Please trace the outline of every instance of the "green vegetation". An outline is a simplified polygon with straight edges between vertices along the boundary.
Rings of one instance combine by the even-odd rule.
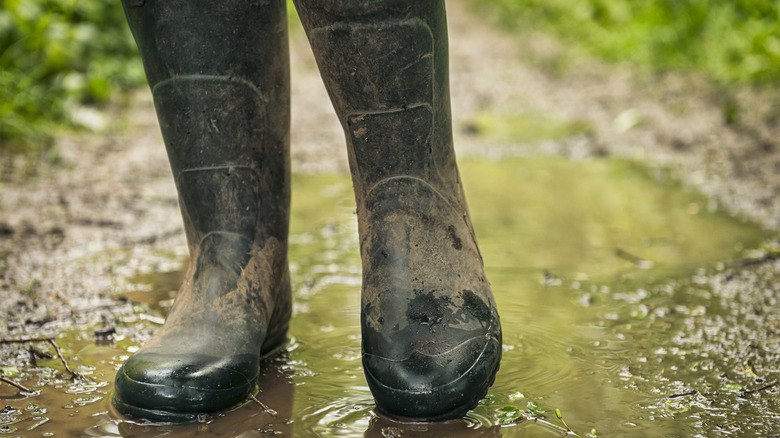
[[[89,125],[79,118],[84,106],[105,103],[112,99],[112,93],[143,84],[145,79],[142,65],[119,0],[0,0],[0,152],[42,152],[50,142],[53,130],[62,125],[70,126]],[[287,0],[292,32],[299,32],[299,20],[292,2]]]
[[[143,71],[119,1],[111,0],[0,0],[0,150],[30,150],[45,144],[49,136],[48,132],[58,124],[75,124],[72,115],[81,105],[106,102],[113,91],[143,82]]]
[[[647,1],[625,0],[491,0],[477,4],[483,14],[487,11],[496,21],[513,30],[534,29],[548,30],[561,37],[565,42],[609,60],[625,61],[652,68],[690,69],[705,72],[721,83],[762,83],[780,81],[780,3],[772,0],[667,0]]]
[[[665,0],[640,2],[632,0],[491,0],[478,3],[481,14],[488,13],[504,26],[513,30],[546,29],[558,35],[566,42],[609,60],[626,61],[653,68],[691,69],[705,72],[722,83],[765,83],[780,80],[780,3],[769,0]],[[143,70],[118,0],[0,0],[0,150],[27,150],[32,145],[45,144],[53,128],[60,124],[79,124],[74,116],[82,105],[106,102],[114,91],[143,83]],[[298,31],[297,17],[293,6],[288,4],[294,33]],[[576,127],[560,127],[565,131]]]

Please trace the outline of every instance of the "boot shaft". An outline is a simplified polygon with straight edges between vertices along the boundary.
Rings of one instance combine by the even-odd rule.
[[[454,203],[464,204],[459,192],[459,180],[452,144],[446,19],[443,1],[332,1],[296,0],[296,5],[332,101],[346,134],[350,164],[359,210],[363,209],[362,200],[374,184],[386,178],[397,176],[413,176],[427,181]]]
[[[181,207],[193,258],[201,240],[210,233],[217,231],[235,233],[250,241],[264,241],[270,236],[286,243],[288,229],[289,199],[289,67],[286,4],[283,0],[259,1],[228,0],[217,2],[198,0],[124,0],[123,4],[132,31],[140,50],[180,198]]]
[[[148,82],[152,89],[159,81],[185,75],[226,76],[245,80],[253,84],[265,93],[288,95],[288,43],[286,13],[286,3],[282,0],[223,0],[218,2],[201,0],[122,0],[123,5],[130,28],[142,55]]]

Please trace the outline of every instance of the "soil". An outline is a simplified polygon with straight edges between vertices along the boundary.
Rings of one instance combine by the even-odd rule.
[[[521,37],[498,30],[476,15],[465,0],[447,2],[450,28],[451,88],[456,149],[460,157],[496,157],[544,153],[582,159],[609,155],[639,160],[653,167],[671,169],[682,181],[709,196],[727,211],[758,223],[770,231],[780,229],[780,92],[752,87],[722,87],[694,74],[640,72],[621,65],[608,65],[572,51],[550,36],[528,32]],[[47,169],[29,174],[27,158],[8,158],[0,175],[0,323],[1,336],[44,335],[55,333],[77,319],[111,320],[110,311],[125,302],[120,293],[132,290],[133,277],[144,273],[175,270],[187,254],[175,189],[148,89],[142,89],[93,117],[105,121],[102,129],[88,133],[63,133],[56,139],[57,164],[38,163]],[[297,173],[348,171],[343,134],[327,96],[303,32],[293,28],[291,41],[292,83],[292,168]],[[537,113],[589,123],[588,133],[560,140],[542,140],[528,144],[494,143],[474,129],[475,115],[486,110],[496,113]],[[739,270],[760,270],[777,279],[780,265],[771,251]],[[748,291],[755,276],[741,275],[742,286]],[[3,347],[0,356],[12,354],[12,347]]]

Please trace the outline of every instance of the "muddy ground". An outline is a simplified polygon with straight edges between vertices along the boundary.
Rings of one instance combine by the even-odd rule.
[[[730,212],[759,223],[768,230],[780,231],[780,91],[750,88],[726,89],[694,75],[642,73],[623,66],[607,65],[571,51],[552,38],[539,34],[509,35],[480,20],[464,1],[449,1],[451,87],[456,148],[460,157],[553,154],[579,159],[603,156],[620,156],[671,169],[687,185],[697,188]],[[186,253],[176,195],[148,89],[118,98],[116,106],[88,116],[101,129],[90,133],[63,133],[56,140],[57,163],[43,160],[35,165],[44,170],[30,173],[27,159],[3,157],[0,191],[0,330],[1,336],[46,335],[60,331],[77,318],[111,322],[111,310],[123,302],[119,294],[130,289],[134,275],[178,269]],[[293,29],[291,42],[293,79],[292,166],[295,173],[346,171],[347,163],[342,131],[334,115],[302,31]],[[493,114],[540,114],[552,118],[583,122],[588,128],[573,136],[555,140],[536,139],[521,143],[495,140],[481,131],[475,119],[486,112]],[[757,261],[735,269],[741,274],[730,277],[741,290],[778,287],[780,264],[770,240],[767,251],[753,255]],[[0,356],[14,354],[12,348],[2,347]]]

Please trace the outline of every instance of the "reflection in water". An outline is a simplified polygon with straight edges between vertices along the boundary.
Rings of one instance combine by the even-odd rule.
[[[361,369],[359,315],[361,271],[351,186],[348,175],[295,176],[294,180],[290,254],[295,302],[287,353],[266,364],[258,398],[278,413],[270,416],[254,402],[187,426],[164,426],[133,423],[116,417],[110,410],[108,400],[116,367],[158,327],[149,309],[165,313],[181,273],[159,273],[138,281],[148,285],[130,293],[140,304],[117,308],[117,333],[115,345],[96,345],[89,326],[82,332],[58,334],[58,341],[76,370],[88,380],[74,383],[63,377],[56,361],[38,361],[42,367],[21,369],[18,380],[39,392],[27,397],[0,385],[0,396],[9,407],[0,414],[0,435],[165,437],[182,436],[289,436],[402,437],[425,436],[563,436],[567,430],[554,413],[557,407],[568,425],[583,438],[595,429],[598,436],[693,436],[734,420],[728,406],[737,406],[744,417],[743,427],[768,435],[773,412],[780,412],[777,399],[754,394],[740,398],[741,390],[754,390],[780,377],[767,364],[780,363],[780,349],[775,332],[780,316],[759,314],[743,296],[751,292],[703,281],[699,271],[714,272],[767,238],[757,227],[723,215],[714,204],[628,162],[605,160],[578,162],[549,158],[527,158],[520,160],[462,162],[462,172],[480,245],[501,315],[504,335],[504,357],[496,381],[485,399],[464,420],[432,425],[397,423],[377,415]],[[731,396],[708,402],[706,394],[668,399],[669,395],[707,389]],[[768,293],[762,300],[769,308],[778,309],[777,298]],[[506,422],[505,412],[523,413]]]
[[[497,426],[491,426],[476,428],[463,421],[449,421],[441,423],[425,424],[427,423],[404,423],[396,422],[381,416],[376,416],[369,421],[369,426],[364,435],[365,438],[409,437],[409,438],[442,437],[460,438],[465,437],[501,437],[500,428]]]

